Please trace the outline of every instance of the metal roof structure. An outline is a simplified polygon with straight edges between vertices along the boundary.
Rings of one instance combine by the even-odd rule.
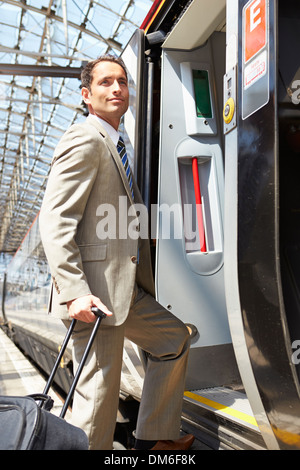
[[[63,133],[71,124],[85,118],[79,86],[80,69],[84,63],[108,52],[119,55],[135,30],[141,24],[154,0],[6,0],[0,2],[0,203],[0,254],[15,253],[40,209],[54,148]]]

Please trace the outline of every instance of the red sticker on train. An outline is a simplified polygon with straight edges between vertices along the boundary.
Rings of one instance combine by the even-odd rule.
[[[247,62],[259,52],[263,49],[266,44],[266,0],[253,0],[245,7],[244,14],[244,32],[245,36],[244,49],[244,54],[245,62]]]

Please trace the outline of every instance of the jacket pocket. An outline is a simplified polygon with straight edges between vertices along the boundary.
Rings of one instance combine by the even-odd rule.
[[[107,245],[101,245],[91,244],[89,245],[79,245],[79,249],[81,254],[82,261],[85,262],[98,261],[105,260],[107,255]]]

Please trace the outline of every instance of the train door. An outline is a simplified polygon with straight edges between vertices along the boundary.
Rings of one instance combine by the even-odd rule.
[[[225,1],[206,7],[200,2],[193,2],[181,20],[162,45],[162,70],[160,132],[160,162],[158,188],[158,224],[156,258],[156,285],[158,301],[191,327],[193,333],[186,387],[193,390],[239,382],[235,363],[227,317],[224,284],[224,246],[223,242],[224,206],[224,147],[221,114],[223,102],[222,96],[225,61],[226,36],[222,29],[222,21],[225,17]]]
[[[224,79],[225,186],[225,231],[224,240],[225,292],[232,339],[243,384],[268,448],[300,448],[300,417],[298,356],[297,352],[300,320],[299,295],[299,189],[298,178],[300,145],[299,134],[300,116],[299,101],[299,57],[293,53],[299,46],[300,10],[299,1],[235,0],[227,2],[227,30],[226,73]]]

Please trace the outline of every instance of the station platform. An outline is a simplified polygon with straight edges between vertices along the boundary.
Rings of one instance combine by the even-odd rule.
[[[0,328],[0,395],[11,396],[23,396],[36,393],[41,393],[44,389],[46,381],[38,371],[16,346],[8,336]],[[49,394],[54,401],[54,405],[51,411],[54,415],[58,416],[63,405],[63,401],[56,391],[50,388]],[[70,421],[71,416],[71,412],[68,410],[65,417],[66,421]]]
[[[45,379],[26,357],[22,353],[0,327],[0,395],[9,396],[24,396],[36,393],[41,393],[44,389],[46,383]],[[63,403],[62,399],[53,388],[50,388],[49,394],[54,401],[54,405],[51,411],[54,415],[59,416]],[[212,450],[211,448],[196,439],[191,450]],[[66,421],[71,422],[71,411],[68,410],[65,417]],[[117,450],[125,450],[125,447],[113,447]],[[183,431],[182,435],[186,434]]]

